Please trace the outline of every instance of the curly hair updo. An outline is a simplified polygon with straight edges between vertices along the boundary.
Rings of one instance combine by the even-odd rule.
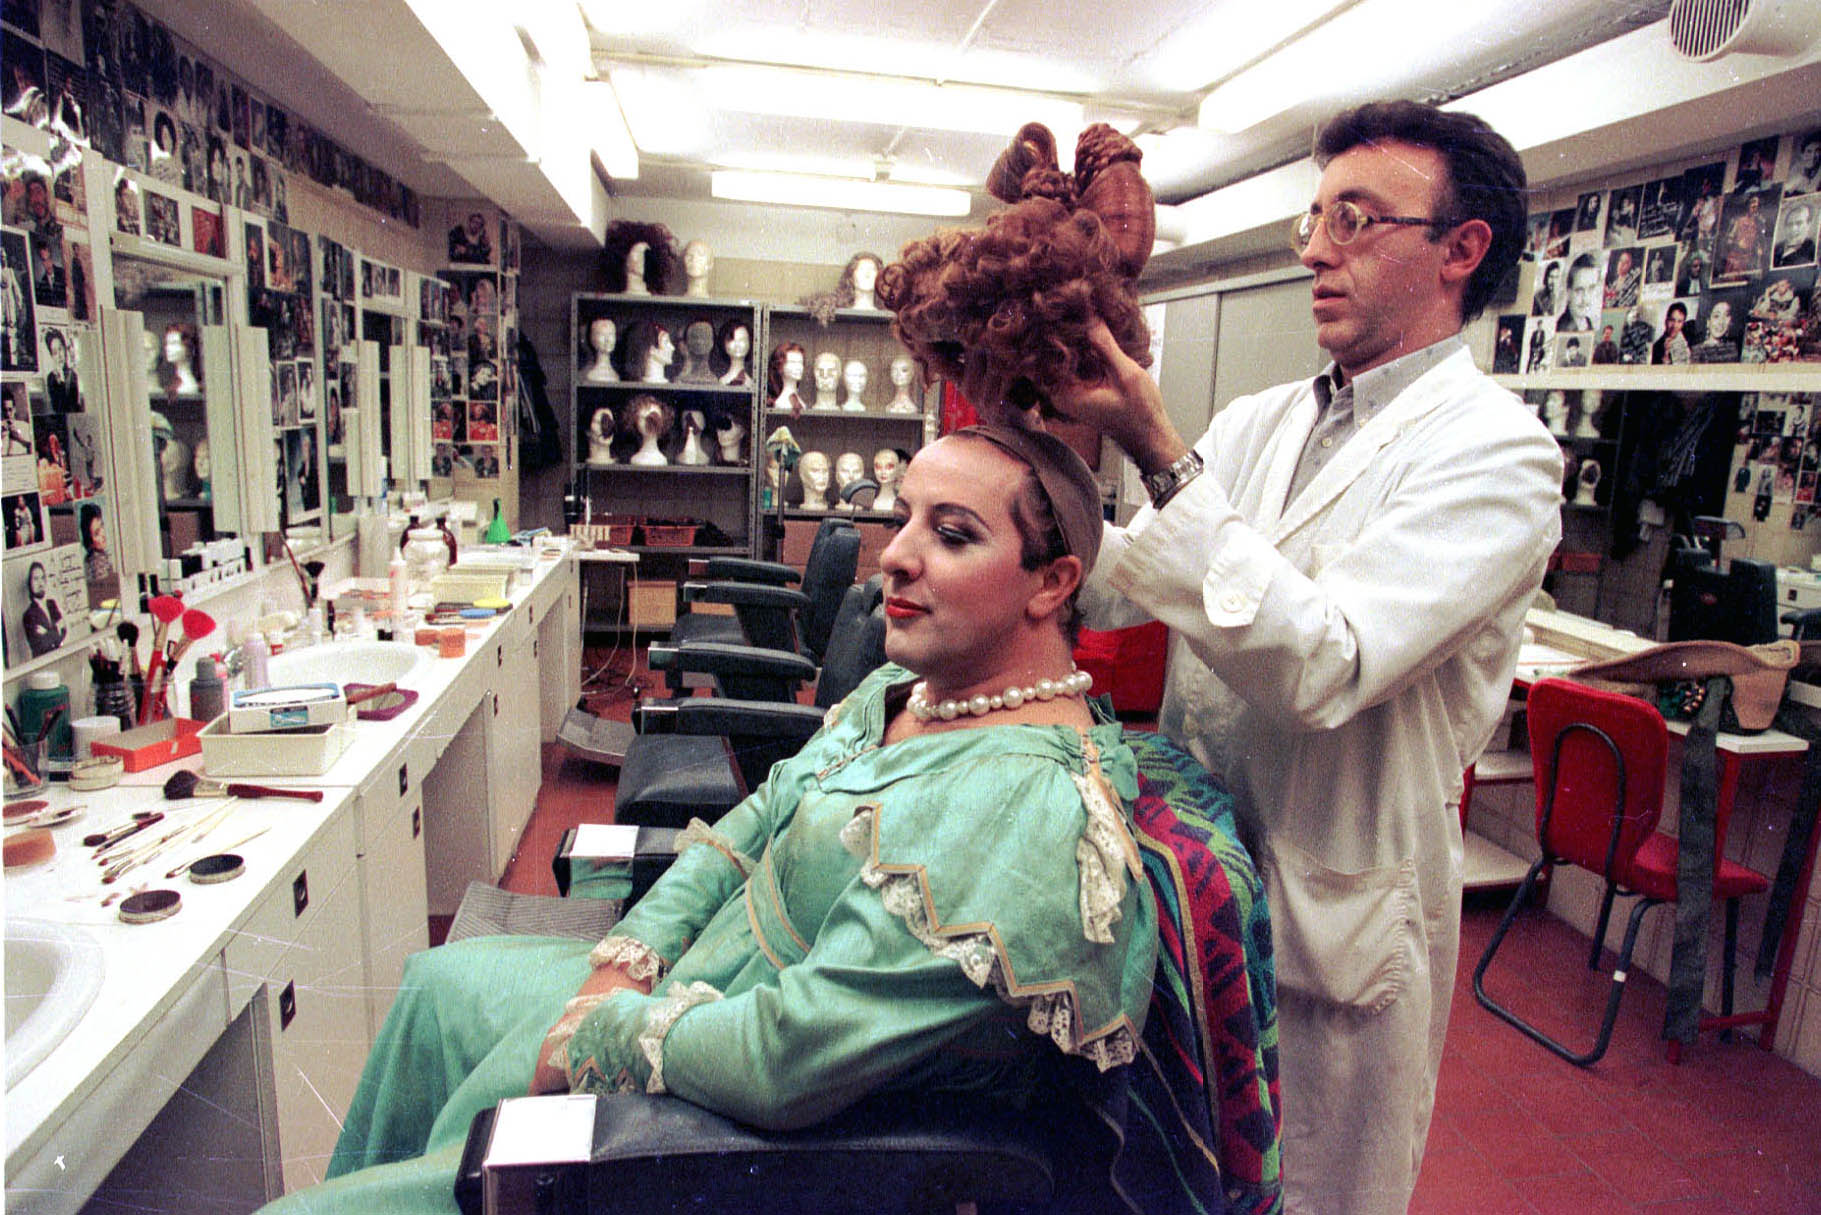
[[[964,379],[969,355],[984,355],[1013,377],[1007,403],[1024,410],[1046,404],[1058,383],[1099,377],[1103,369],[1086,336],[1094,318],[1104,320],[1120,348],[1141,365],[1149,365],[1149,333],[1137,301],[1136,278],[1151,250],[1155,208],[1137,165],[1142,154],[1132,142],[1101,123],[1084,131],[1077,147],[1075,174],[1057,168],[1053,135],[1040,124],[1028,124],[1000,159],[987,183],[991,192],[1013,205],[990,218],[984,230],[946,230],[903,246],[899,260],[883,268],[876,293],[882,306],[896,313],[894,332],[916,360],[925,378]]]

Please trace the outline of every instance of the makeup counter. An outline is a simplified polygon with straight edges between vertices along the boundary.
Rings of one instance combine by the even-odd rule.
[[[398,683],[418,697],[390,720],[355,720],[347,749],[319,776],[241,778],[321,793],[321,801],[202,798],[166,801],[164,783],[178,770],[202,771],[201,754],[129,774],[114,788],[85,793],[50,784],[45,814],[79,804],[81,816],[52,829],[58,849],[52,860],[6,875],[8,934],[34,933],[45,956],[64,958],[63,979],[43,1011],[77,1019],[5,1093],[7,1211],[72,1212],[98,1196],[133,1205],[133,1193],[197,1194],[226,1209],[243,1209],[321,1179],[365,1058],[410,953],[428,947],[428,916],[452,914],[469,880],[497,881],[531,813],[541,779],[540,751],[580,692],[577,564],[561,544],[543,549],[506,613],[467,626],[464,655],[444,658],[427,646]],[[137,836],[149,843],[181,827],[191,831],[155,859],[106,886],[84,837],[132,822],[134,812],[161,812],[166,818]],[[144,885],[181,896],[176,914],[153,923],[122,923],[123,897]],[[224,849],[244,858],[244,873],[202,885],[173,867]],[[27,1043],[9,992],[8,1055],[17,1056]]]

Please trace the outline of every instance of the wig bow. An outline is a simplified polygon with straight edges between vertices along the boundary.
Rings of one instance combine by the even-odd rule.
[[[1119,270],[1135,281],[1150,256],[1155,236],[1155,200],[1139,168],[1143,153],[1130,139],[1101,122],[1084,129],[1077,142],[1073,175],[1060,170],[1054,134],[1041,123],[1026,124],[997,160],[985,183],[990,193],[1009,204],[1033,197],[1049,197],[1073,209],[1086,209],[1097,215],[1119,251]]]

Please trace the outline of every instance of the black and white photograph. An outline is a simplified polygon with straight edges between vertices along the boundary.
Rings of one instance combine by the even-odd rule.
[[[4,517],[5,537],[5,550],[8,554],[33,550],[49,544],[40,493],[35,488],[24,492],[7,493],[0,497],[0,517]]]
[[[1645,241],[1672,235],[1678,231],[1681,222],[1683,179],[1680,175],[1652,180],[1644,184],[1638,231],[1638,239]]]
[[[1492,374],[1518,374],[1521,370],[1523,337],[1527,318],[1521,314],[1510,314],[1497,317],[1492,366]]]
[[[146,235],[162,244],[180,248],[182,244],[180,209],[177,199],[146,189],[144,196]]]
[[[313,423],[317,414],[315,374],[315,365],[313,359],[305,358],[297,361],[298,407],[299,422]]]
[[[1691,343],[1691,360],[1697,364],[1731,364],[1740,362],[1744,326],[1750,303],[1749,293],[1747,289],[1733,288],[1711,291],[1702,297],[1700,315],[1698,319],[1698,339]]]
[[[1593,332],[1597,327],[1603,306],[1605,254],[1586,250],[1576,255],[1569,263],[1565,276],[1563,309],[1554,320],[1557,332]]]
[[[40,351],[40,368],[44,375],[44,388],[47,405],[52,412],[65,415],[83,411],[83,398],[76,365],[73,334],[68,328],[47,323],[41,326]]]
[[[1679,241],[1686,246],[1701,248],[1711,254],[1720,226],[1726,167],[1725,162],[1713,162],[1684,170],[1682,187],[1683,217],[1677,236]]]
[[[31,126],[44,127],[49,123],[49,106],[46,88],[44,52],[38,45],[9,31],[0,31],[0,57],[5,60],[4,83],[0,90],[0,109],[8,116]]]
[[[1560,312],[1565,303],[1564,278],[1566,271],[1566,262],[1558,259],[1541,262],[1537,270],[1532,300],[1531,314],[1537,316],[1553,316]]]
[[[1667,289],[1673,286],[1677,261],[1678,246],[1671,244],[1648,246],[1645,251],[1643,287],[1661,286]]]
[[[32,260],[32,286],[35,303],[41,308],[68,309],[68,273],[64,239],[60,234],[47,236],[39,234],[29,238]]]
[[[1599,231],[1603,209],[1604,194],[1598,190],[1580,194],[1577,200],[1574,230],[1578,233]]]
[[[1821,191],[1821,127],[1792,135],[1789,167],[1784,183],[1786,194],[1797,195]]]
[[[484,212],[474,211],[448,230],[447,259],[449,263],[460,265],[493,265],[494,251],[490,235],[488,218]]]
[[[4,460],[4,482],[9,486],[32,483],[33,477],[31,459],[36,449],[36,439],[27,385],[20,381],[10,381],[0,384],[0,459]]]
[[[0,231],[0,370],[33,372],[38,369],[38,343],[35,303],[29,280],[29,265],[25,235],[20,232]]]
[[[1608,309],[1629,308],[1638,302],[1642,281],[1642,250],[1638,246],[1613,249],[1608,255],[1603,305]]]
[[[1605,234],[1603,244],[1608,248],[1631,244],[1639,239],[1638,223],[1641,200],[1641,186],[1632,186],[1611,191],[1608,206]]]
[[[123,168],[117,172],[114,188],[115,222],[116,229],[126,235],[141,235],[142,229],[140,187],[127,170]]]
[[[1777,152],[1780,137],[1768,136],[1743,143],[1740,148],[1733,180],[1733,193],[1740,194],[1760,189],[1775,180]]]
[[[86,618],[89,601],[81,577],[81,549],[73,544],[5,561],[6,643],[9,654],[17,660],[49,654],[90,633]]]
[[[1821,219],[1821,193],[1787,198],[1780,205],[1771,259],[1772,269],[1784,269],[1815,264],[1817,259],[1817,224]]]

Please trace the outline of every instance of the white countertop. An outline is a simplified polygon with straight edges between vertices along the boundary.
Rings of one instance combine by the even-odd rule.
[[[8,1179],[17,1177],[21,1164],[48,1154],[89,1151],[89,1144],[52,1142],[89,1095],[143,1045],[167,1011],[221,965],[221,952],[266,897],[290,879],[288,867],[309,843],[354,806],[357,791],[401,744],[410,739],[472,664],[490,652],[487,643],[513,616],[470,624],[467,651],[460,659],[431,658],[401,684],[420,693],[417,701],[392,721],[355,721],[351,744],[330,769],[318,777],[261,779],[258,783],[321,788],[320,804],[287,799],[235,800],[225,820],[194,844],[183,836],[168,851],[107,887],[83,836],[127,823],[135,810],[163,810],[167,819],[137,836],[147,843],[181,823],[199,823],[226,799],[163,800],[161,786],[179,766],[201,771],[201,756],[131,774],[113,789],[81,794],[54,783],[43,796],[54,806],[83,805],[82,818],[52,830],[59,849],[52,861],[5,874],[5,914],[81,926],[100,944],[104,967],[101,988],[89,1010],[61,1042],[5,1094],[4,1112]],[[179,891],[183,903],[176,916],[152,924],[126,925],[118,920],[118,905],[102,907],[103,896],[142,884]],[[234,880],[210,886],[162,876],[181,862],[234,843],[262,827],[266,833],[234,849],[246,860],[246,871]],[[516,613],[568,554],[539,560],[530,580],[512,596]],[[239,1012],[222,999],[216,1035]],[[131,1067],[158,1068],[157,1058],[140,1058]]]

